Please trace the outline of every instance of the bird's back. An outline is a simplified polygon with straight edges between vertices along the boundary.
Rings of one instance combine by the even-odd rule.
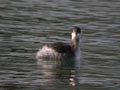
[[[73,51],[72,50],[71,45],[65,43],[59,42],[54,42],[56,43],[51,43],[44,45],[42,49],[39,51],[37,55],[41,58],[56,58],[54,59],[58,58],[56,59],[61,58],[73,57],[74,55]]]

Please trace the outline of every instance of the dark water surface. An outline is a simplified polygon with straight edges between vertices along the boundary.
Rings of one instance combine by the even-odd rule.
[[[0,90],[120,90],[120,1],[118,0],[0,0]],[[61,41],[69,43],[71,37],[70,35],[72,26],[79,26],[82,28],[81,43],[81,63],[79,68],[79,62],[74,60],[64,60],[60,61],[54,60],[36,60],[35,55],[39,48],[45,43],[58,41]]]

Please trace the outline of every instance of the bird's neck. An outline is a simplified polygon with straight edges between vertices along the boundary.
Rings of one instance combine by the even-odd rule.
[[[72,38],[72,42],[71,46],[73,51],[74,52],[78,50],[80,46],[80,41],[75,38]]]
[[[72,43],[71,48],[72,46],[72,51],[74,52],[75,58],[80,59],[80,40],[75,38],[72,38]]]

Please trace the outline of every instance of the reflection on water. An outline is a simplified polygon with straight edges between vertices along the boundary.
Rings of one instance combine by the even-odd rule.
[[[58,0],[60,1],[53,0],[0,0],[0,90],[41,90],[39,89],[46,90],[50,89],[53,90],[74,90],[78,89],[85,90],[119,90],[120,86],[120,60],[119,62],[120,56],[120,41],[119,43],[120,35],[120,1],[118,0]],[[62,41],[70,44],[71,33],[70,29],[74,26],[79,26],[82,28],[81,43],[81,58],[79,63],[77,60],[67,60],[63,61],[49,60],[36,60],[35,55],[39,48],[45,43],[53,42],[58,41]]]
[[[43,82],[43,86],[44,85],[46,84],[47,85],[50,84],[55,83],[52,85],[57,84],[55,85],[60,85],[60,83],[65,82],[64,84],[67,83],[65,84],[69,83],[68,84],[72,82],[68,81],[72,78],[73,75],[74,77],[74,64],[73,60],[69,60],[63,61],[65,60],[59,61],[55,60],[51,60],[47,61],[49,60],[45,61],[46,60],[42,61],[44,60],[39,60],[37,66],[38,64],[39,73],[42,75],[39,77],[46,78],[50,78]],[[45,83],[49,83],[47,84]],[[65,68],[66,67],[68,68]]]
[[[70,88],[74,88],[74,85],[75,87],[78,83],[79,85],[79,79],[78,77],[80,76],[76,76],[80,74],[80,70],[79,68],[81,67],[77,67],[78,66],[79,62],[78,63],[75,64],[75,60],[70,59],[64,60],[45,60],[39,59],[37,63],[38,68],[39,78],[46,79],[42,81],[41,80],[41,85],[45,85],[43,86],[47,87],[47,85],[50,85],[50,87],[58,86],[63,87],[66,85],[69,85]],[[76,67],[76,64],[78,65]]]

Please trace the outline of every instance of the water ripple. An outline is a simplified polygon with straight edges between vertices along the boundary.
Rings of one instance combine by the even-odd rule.
[[[68,89],[69,90],[73,89],[98,90],[98,89],[102,90],[106,90],[110,89],[114,90],[118,90],[120,85],[120,72],[119,74],[120,66],[119,56],[120,48],[120,44],[119,42],[120,34],[119,30],[120,26],[120,1],[118,0],[91,0],[61,0],[57,1],[53,0],[1,0],[0,3],[0,63],[0,89],[4,90],[9,89],[13,90],[14,89],[34,90],[41,89],[45,90],[49,89],[54,90]],[[81,65],[79,69],[75,64],[75,61],[67,60],[60,61],[52,60],[39,60],[39,61],[35,59],[35,55],[37,51],[43,44],[51,42],[62,41],[67,43],[71,43],[71,28],[74,26],[80,26],[82,30],[81,47]]]

